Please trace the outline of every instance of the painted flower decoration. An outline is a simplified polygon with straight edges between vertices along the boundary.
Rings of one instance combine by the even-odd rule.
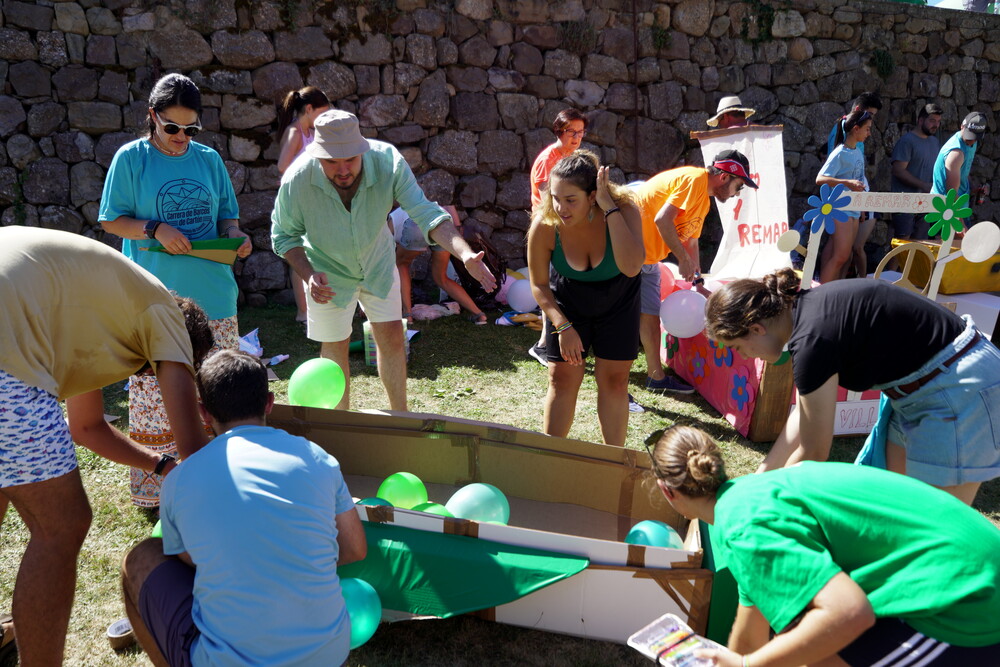
[[[690,362],[691,376],[696,384],[700,384],[706,377],[707,365],[707,356],[705,350],[701,348],[696,348]]]
[[[833,234],[837,223],[842,223],[848,221],[849,217],[846,211],[842,210],[850,201],[850,197],[842,196],[847,188],[841,183],[832,188],[826,184],[822,184],[820,190],[820,196],[811,195],[808,199],[808,204],[814,207],[806,212],[803,217],[807,221],[812,221],[811,232],[816,234],[825,226],[827,234]]]
[[[666,337],[666,351],[668,360],[672,359],[678,351],[680,346],[679,339],[673,336],[668,334]]]
[[[731,392],[731,396],[740,412],[744,411],[751,397],[748,385],[749,381],[749,377],[736,372],[733,376],[733,388]]]
[[[955,232],[960,232],[965,228],[962,219],[972,216],[973,210],[967,206],[969,199],[969,193],[958,196],[956,190],[950,189],[945,197],[938,196],[933,198],[932,204],[937,211],[926,214],[926,221],[932,223],[928,231],[928,236],[935,236],[941,234],[943,240],[948,241]]]
[[[731,349],[715,341],[710,341],[710,346],[714,351],[714,362],[717,367],[723,367],[721,366],[731,367],[733,363],[733,353]]]

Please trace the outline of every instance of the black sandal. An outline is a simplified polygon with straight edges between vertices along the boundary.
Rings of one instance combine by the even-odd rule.
[[[18,654],[12,616],[9,614],[2,614],[0,617],[0,667],[12,667],[18,664]]]

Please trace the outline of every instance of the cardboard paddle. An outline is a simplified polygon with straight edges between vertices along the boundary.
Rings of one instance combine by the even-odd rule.
[[[242,238],[220,238],[216,239],[191,242],[192,250],[186,255],[224,264],[232,265],[237,257],[237,251],[246,239]],[[141,247],[140,250],[158,252],[166,252],[163,246]]]

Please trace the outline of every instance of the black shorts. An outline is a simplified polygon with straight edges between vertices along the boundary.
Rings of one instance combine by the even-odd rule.
[[[955,646],[925,636],[898,618],[879,618],[872,627],[839,653],[839,657],[852,666],[865,666],[877,664],[881,667],[909,667],[931,665],[938,667],[995,667],[1000,664],[1000,644],[977,648]]]
[[[200,631],[194,623],[192,615],[194,575],[194,569],[177,559],[172,558],[154,568],[141,587],[139,603],[139,612],[146,626],[166,660],[173,667],[187,667],[191,665],[190,649],[195,640],[200,636]]]
[[[550,275],[550,284],[558,306],[580,337],[585,358],[592,346],[595,357],[613,361],[632,361],[637,357],[639,346],[640,289],[641,285],[640,274],[630,278],[621,273],[607,280],[590,282],[566,278],[553,271]],[[546,328],[547,361],[563,362],[559,346],[559,336],[553,333],[553,324],[549,321]]]

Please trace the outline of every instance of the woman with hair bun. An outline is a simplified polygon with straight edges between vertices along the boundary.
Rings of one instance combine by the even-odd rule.
[[[738,585],[739,604],[726,651],[706,650],[699,653],[719,666],[738,667],[773,665],[993,665],[1000,654],[1000,562],[995,555],[1000,547],[1000,533],[988,520],[953,497],[918,481],[875,468],[839,463],[806,462],[795,467],[728,480],[720,450],[704,431],[677,425],[666,431],[649,454],[657,485],[673,508],[686,517],[709,523],[716,565],[728,567]]]
[[[566,438],[573,423],[577,396],[585,371],[584,359],[592,345],[595,356],[595,376],[598,392],[598,415],[604,443],[624,446],[628,417],[628,374],[638,351],[639,275],[643,258],[641,220],[638,207],[632,202],[630,191],[610,182],[607,167],[600,167],[596,155],[581,149],[557,162],[550,175],[549,186],[536,209],[528,235],[528,261],[533,294],[546,317],[546,354],[549,371],[549,384],[544,413],[544,432]]]
[[[892,411],[885,450],[887,469],[931,483],[971,505],[981,483],[1000,476],[1000,410],[1000,351],[978,331],[969,316],[960,317],[921,295],[883,281],[867,279],[841,280],[809,290],[800,290],[799,277],[789,268],[758,280],[740,279],[713,293],[706,307],[708,336],[746,357],[778,363],[786,349],[791,356],[799,399],[759,471],[771,470],[806,460],[826,460],[832,445],[838,385],[852,391],[881,390],[890,400]]]

